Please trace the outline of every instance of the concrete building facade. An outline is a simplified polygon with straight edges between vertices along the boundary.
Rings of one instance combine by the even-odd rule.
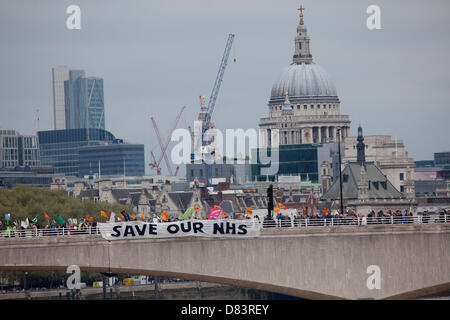
[[[409,157],[402,140],[394,140],[391,136],[379,135],[373,136],[364,136],[365,151],[365,159],[369,162],[373,162],[382,172],[397,190],[409,197],[414,197],[415,193],[414,180],[414,172],[415,164],[413,159]],[[357,136],[345,137],[345,149],[343,159],[343,164],[353,162],[357,160]]]
[[[66,114],[64,84],[65,81],[69,80],[69,72],[72,68],[65,66],[61,66],[52,68],[52,79],[54,114],[54,130],[62,130],[66,129]]]

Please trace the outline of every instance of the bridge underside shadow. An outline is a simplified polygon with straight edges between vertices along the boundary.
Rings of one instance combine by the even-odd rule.
[[[189,280],[219,284],[270,292],[311,300],[349,300],[343,297],[333,296],[311,291],[291,288],[256,282],[239,280],[221,277],[206,276],[202,275],[174,272],[156,270],[152,270],[125,268],[113,268],[95,267],[79,266],[82,272],[101,273],[132,274],[130,275],[143,275],[147,276]],[[440,294],[450,290],[450,282],[443,284],[403,293],[393,296],[383,298],[383,300],[406,300],[417,299]],[[54,266],[0,266],[0,271],[66,271],[66,267]]]
[[[101,273],[114,273],[119,274],[142,275],[154,277],[158,277],[189,280],[204,282],[227,285],[238,287],[258,290],[271,292],[311,300],[344,300],[345,298],[323,294],[315,292],[261,283],[226,278],[184,273],[164,271],[126,268],[115,268],[93,267],[79,266],[82,272]],[[57,266],[0,266],[0,271],[66,271],[68,268]]]

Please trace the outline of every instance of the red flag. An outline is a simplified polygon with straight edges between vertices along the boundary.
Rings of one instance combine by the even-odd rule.
[[[214,219],[218,219],[222,211],[221,209],[211,208],[209,212],[208,220]]]

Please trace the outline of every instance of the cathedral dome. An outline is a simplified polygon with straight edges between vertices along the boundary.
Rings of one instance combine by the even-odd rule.
[[[312,62],[310,63],[293,63],[284,69],[277,81],[272,85],[271,95],[269,103],[278,103],[284,101],[286,92],[288,92],[290,102],[315,99],[338,100],[336,89],[333,82],[327,72],[319,65]]]

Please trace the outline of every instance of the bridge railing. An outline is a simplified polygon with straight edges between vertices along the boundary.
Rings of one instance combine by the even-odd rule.
[[[22,229],[14,231],[10,229],[11,230],[0,230],[0,238],[20,238],[37,237],[60,236],[85,235],[96,235],[100,234],[100,229],[97,227],[88,227],[79,229],[67,228],[62,227],[60,228],[55,228],[49,229],[51,228],[33,229]]]
[[[422,216],[400,216],[378,217],[331,217],[321,218],[317,217],[303,218],[293,218],[280,220],[276,219],[272,220],[265,220],[259,224],[261,228],[302,228],[325,227],[353,226],[376,225],[394,225],[417,224],[429,224],[450,223],[450,214],[444,215]],[[88,235],[96,236],[101,234],[100,227],[94,226],[89,227],[83,227],[80,229],[70,228],[34,229],[23,229],[14,231],[12,230],[0,230],[0,239],[39,237],[65,236]],[[215,221],[205,220],[212,224]]]
[[[443,223],[450,223],[450,214],[445,215],[427,216],[399,216],[377,217],[328,217],[324,218],[320,217],[298,218],[265,220],[261,223],[263,228],[290,228],[330,226],[352,226],[375,225],[393,225],[416,224]]]

